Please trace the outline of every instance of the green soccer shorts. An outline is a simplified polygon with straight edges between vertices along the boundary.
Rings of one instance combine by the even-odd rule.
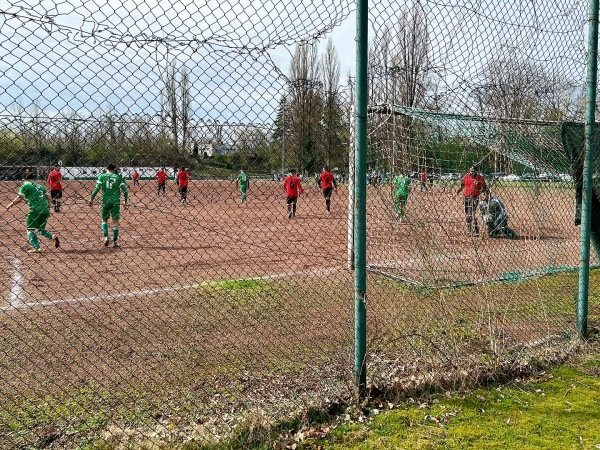
[[[116,221],[120,219],[120,203],[103,203],[100,212],[102,220],[105,221],[110,217]]]
[[[48,220],[50,215],[49,209],[44,210],[40,210],[30,209],[26,217],[26,225],[27,229],[36,230],[45,229]]]
[[[408,194],[401,193],[397,193],[395,194],[394,203],[397,211],[400,207],[402,207],[406,206],[408,198]]]

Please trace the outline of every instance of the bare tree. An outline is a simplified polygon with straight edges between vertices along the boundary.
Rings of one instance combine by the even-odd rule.
[[[544,93],[540,93],[544,106],[544,117],[548,120],[575,120],[580,117],[578,109],[578,96],[577,83],[567,78],[559,71],[555,69],[545,75],[547,84],[550,89],[546,89]]]
[[[573,115],[576,107],[575,92],[575,85],[567,80],[559,73],[547,71],[543,64],[510,56],[493,60],[486,66],[482,75],[482,81],[472,91],[482,114],[515,119],[562,120]]]
[[[324,157],[324,161],[327,165],[331,164],[331,155],[340,145],[340,135],[342,118],[341,113],[341,106],[338,98],[340,79],[340,73],[341,63],[336,49],[331,38],[329,38],[325,52],[321,58],[320,65],[325,98],[325,105],[323,117],[323,123],[325,136]]]
[[[398,97],[398,101],[402,106],[415,107],[423,104],[427,90],[430,67],[430,41],[427,16],[420,3],[416,2],[412,7],[404,8],[399,18],[394,37],[394,47],[396,51],[392,53],[392,58],[390,68],[393,81],[393,92],[394,98]]]
[[[324,90],[326,92],[337,92],[340,82],[340,73],[341,65],[338,53],[334,45],[331,36],[328,40],[325,52],[321,57],[320,68]]]
[[[191,95],[191,88],[189,76],[189,70],[185,66],[181,68],[179,85],[180,107],[180,119],[182,134],[182,146],[185,152],[188,147],[189,135],[189,131]]]
[[[431,49],[429,23],[426,12],[419,0],[402,8],[396,23],[380,30],[372,43],[369,67],[369,80],[371,85],[370,102],[409,107],[426,107],[432,103],[428,98],[431,81]],[[415,148],[412,144],[420,131],[408,115],[399,116],[395,111],[391,111],[389,116],[374,116],[372,126],[373,131],[370,135],[373,149],[380,153],[381,160],[386,162],[392,172],[399,168],[406,170],[419,165],[424,158],[423,149]]]
[[[295,152],[302,171],[312,167],[316,162],[318,152],[320,115],[322,108],[322,99],[320,95],[322,88],[317,48],[311,44],[299,44],[292,58],[290,68],[291,87],[290,98],[290,135],[293,139],[289,141],[291,150]]]
[[[298,44],[294,54],[292,57],[290,67],[290,77],[292,82],[306,80],[317,81],[320,77],[320,68],[318,62],[318,55],[317,48],[315,45],[308,43]]]
[[[177,144],[178,140],[178,119],[177,96],[177,88],[176,75],[177,71],[174,61],[167,66],[163,97],[163,103],[162,107],[163,111],[163,117],[169,124],[174,142]]]
[[[255,170],[269,170],[270,146],[267,131],[257,127],[244,126],[235,130],[234,137],[236,143],[237,151],[234,158],[235,163],[244,168],[252,167]]]
[[[191,85],[189,77],[189,71],[185,66],[178,70],[174,61],[168,64],[165,73],[164,89],[162,96],[162,114],[163,118],[167,123],[172,135],[173,142],[176,148],[180,146],[186,152],[189,138],[189,133],[191,94]]]

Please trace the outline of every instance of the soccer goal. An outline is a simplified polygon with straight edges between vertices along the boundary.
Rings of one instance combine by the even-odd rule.
[[[581,125],[560,122],[501,119],[491,117],[455,114],[440,111],[381,104],[368,107],[367,193],[369,200],[367,226],[368,266],[370,270],[413,283],[437,286],[484,282],[534,276],[564,270],[574,270],[578,263],[579,229],[576,225],[576,213],[573,207],[581,180],[581,157],[583,146]],[[465,211],[465,190],[461,190],[462,180],[473,166],[485,181],[485,190],[501,204],[507,217],[506,233],[498,233],[491,226],[481,201],[477,197],[472,216]],[[399,178],[408,186],[404,207],[397,198]]]

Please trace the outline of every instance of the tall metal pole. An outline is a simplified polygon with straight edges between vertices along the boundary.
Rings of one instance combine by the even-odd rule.
[[[356,120],[355,111],[355,107],[353,104],[350,111],[349,150],[348,185],[348,207],[347,250],[347,264],[349,269],[354,270],[355,257],[354,238],[354,224],[355,216],[354,212],[355,186],[355,147],[356,143],[355,136],[355,124]],[[354,94],[352,94],[352,99],[354,102]]]
[[[282,140],[282,151],[281,170],[281,174],[283,178],[285,175],[285,136],[286,114],[286,101],[285,96],[282,100],[283,114],[283,119]]]
[[[356,86],[355,109],[355,201],[354,205],[355,219],[354,233],[355,253],[355,381],[359,396],[364,397],[366,393],[366,263],[366,164],[367,142],[367,94],[368,90],[367,69],[368,47],[368,0],[357,0],[356,55]]]
[[[585,141],[585,151],[583,173],[583,181],[581,221],[580,256],[578,304],[577,319],[578,333],[583,338],[587,337],[588,298],[589,290],[591,210],[592,200],[592,181],[595,147],[594,142],[597,76],[598,28],[599,0],[589,0],[589,17],[588,54],[586,106]]]

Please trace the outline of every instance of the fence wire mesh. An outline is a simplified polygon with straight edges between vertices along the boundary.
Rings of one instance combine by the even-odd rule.
[[[582,174],[583,170],[583,129],[586,52],[585,47],[585,8],[573,1],[550,5],[542,2],[439,2],[417,1],[404,3],[376,2],[370,14],[372,30],[369,57],[367,262],[373,278],[369,287],[370,317],[386,318],[370,324],[371,377],[386,380],[394,376],[403,381],[413,371],[414,382],[444,384],[454,374],[465,371],[485,377],[492,371],[514,368],[526,360],[568,350],[576,327],[573,312],[577,298]],[[597,243],[597,218],[593,212],[592,241]]]
[[[343,80],[342,64],[355,55],[343,40],[318,46],[353,16],[354,5],[347,1],[229,2],[198,4],[187,2],[53,2],[7,1],[0,12],[0,167],[2,212],[2,274],[0,362],[0,448],[101,448],[257,446],[274,424],[317,407],[327,411],[353,395],[354,287],[348,257],[352,205],[353,73]],[[367,222],[368,385],[406,393],[432,385],[452,385],[484,379],[570,350],[574,346],[581,191],[585,65],[586,7],[580,1],[373,1],[370,7]],[[592,272],[590,319],[597,316],[597,272]],[[593,216],[592,241],[597,250],[600,218]],[[595,185],[593,204],[597,215],[600,187]],[[281,447],[294,441],[281,436]]]

